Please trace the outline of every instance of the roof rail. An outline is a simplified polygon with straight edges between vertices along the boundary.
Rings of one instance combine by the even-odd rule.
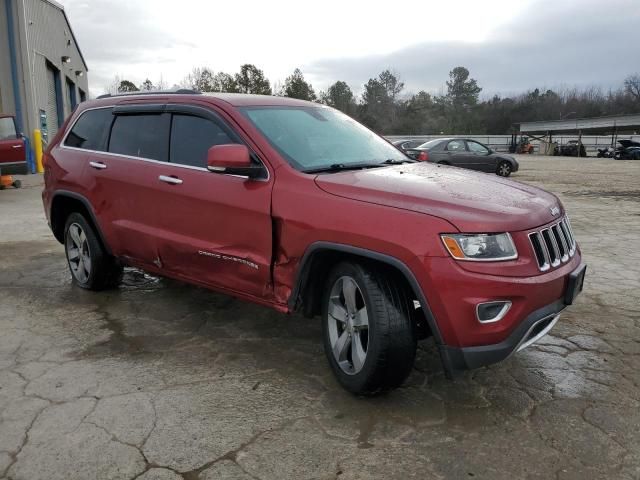
[[[193,94],[198,95],[202,93],[196,90],[188,89],[176,89],[174,90],[146,91],[124,92],[113,95],[109,93],[101,95],[95,98],[99,99],[115,97],[137,95],[153,95],[158,94],[162,95],[171,94]]]

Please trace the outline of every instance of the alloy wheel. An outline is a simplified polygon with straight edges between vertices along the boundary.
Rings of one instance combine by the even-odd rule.
[[[78,282],[83,284],[87,282],[91,273],[92,266],[89,245],[86,234],[81,226],[77,223],[72,223],[68,229],[65,244],[68,262],[73,275]]]
[[[335,281],[330,292],[327,318],[328,326],[329,340],[334,358],[342,370],[349,375],[354,375],[361,371],[365,363],[369,344],[369,322],[365,300],[361,290],[354,278],[347,276],[342,276]]]
[[[511,167],[508,163],[504,162],[499,165],[498,170],[498,174],[501,176],[508,176],[511,172]]]

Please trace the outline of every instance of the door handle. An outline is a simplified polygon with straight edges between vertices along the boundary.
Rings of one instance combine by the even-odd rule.
[[[13,145],[12,148],[16,149],[21,148],[24,146],[22,145]]]
[[[158,177],[160,181],[171,184],[178,185],[183,183],[183,181],[177,177],[161,175]]]
[[[101,162],[96,162],[90,161],[89,163],[92,168],[99,169],[106,169],[107,167],[107,165]]]

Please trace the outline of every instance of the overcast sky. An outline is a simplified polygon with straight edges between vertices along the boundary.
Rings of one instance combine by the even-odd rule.
[[[155,84],[160,77],[170,86],[179,82],[195,66],[207,66],[216,71],[236,72],[242,63],[253,63],[263,70],[272,83],[281,82],[296,68],[300,68],[318,92],[337,80],[346,80],[357,93],[367,80],[387,67],[399,73],[409,93],[424,89],[435,94],[442,91],[450,70],[458,65],[467,66],[486,94],[510,94],[536,87],[586,86],[619,87],[628,74],[640,71],[640,6],[637,0],[483,0],[415,1],[397,0],[390,2],[339,0],[308,2],[297,0],[242,1],[166,0],[62,0],[89,68],[89,79],[92,95],[101,94],[117,75],[139,84],[148,76]]]

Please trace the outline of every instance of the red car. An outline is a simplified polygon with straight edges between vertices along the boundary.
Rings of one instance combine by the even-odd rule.
[[[464,170],[413,161],[379,136],[338,111],[322,105],[280,97],[228,94],[205,95],[182,92],[116,96],[83,103],[71,116],[45,153],[44,207],[54,236],[64,245],[73,280],[80,287],[97,290],[118,285],[125,265],[206,287],[285,312],[302,311],[307,317],[321,316],[326,357],[341,384],[352,392],[369,394],[399,386],[410,372],[414,361],[417,340],[434,336],[446,375],[500,361],[546,334],[581,290],[585,268],[564,208],[555,196],[537,188]]]
[[[17,130],[14,116],[4,114],[0,114],[0,173],[3,175],[26,174],[28,170],[27,165],[25,143],[23,137]]]

